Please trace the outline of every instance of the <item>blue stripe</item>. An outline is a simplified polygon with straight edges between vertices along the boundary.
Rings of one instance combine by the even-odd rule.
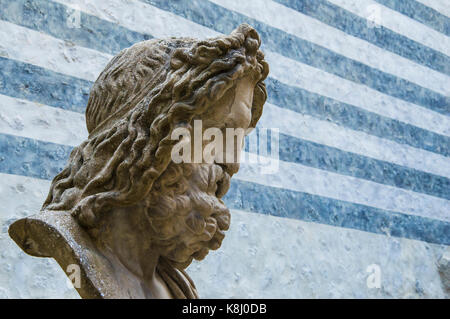
[[[351,105],[296,87],[282,83],[272,78],[268,78],[265,82],[268,90],[268,102],[291,110],[302,114],[306,114],[322,120],[329,121],[335,124],[383,138],[446,156],[450,156],[450,137],[434,133],[427,130],[367,111],[355,106]]]
[[[88,81],[83,80],[55,72],[33,65],[1,57],[0,58],[0,94],[32,101],[67,110],[83,113],[89,97],[89,93],[92,83]]]
[[[365,85],[385,94],[422,106],[443,114],[450,116],[450,98],[406,80],[397,77],[335,53],[331,50],[299,38],[233,11],[228,10],[208,1],[190,1],[182,0],[176,1],[154,0],[140,0],[186,18],[196,23],[223,33],[229,33],[241,23],[247,22],[258,30],[265,48],[283,55],[287,57],[323,70],[354,82]]]
[[[350,35],[360,38],[386,50],[387,50],[442,73],[450,75],[450,57],[440,52],[423,45],[382,26],[375,28],[368,26],[368,21],[350,12],[324,0],[273,0],[340,30]]]
[[[43,179],[50,180],[64,168],[73,147],[16,136],[4,134],[0,134],[0,172],[5,173],[25,176]]]
[[[340,174],[354,177],[382,184],[426,194],[450,200],[450,179],[399,165],[348,152],[335,148],[308,141],[280,133],[279,138],[279,159],[286,162],[291,162]],[[247,141],[246,151],[248,151],[248,139]]]
[[[90,48],[111,54],[115,54],[122,49],[130,46],[137,42],[153,38],[147,34],[142,34],[125,28],[118,25],[84,13],[80,11],[80,27],[75,28],[66,23],[74,11],[66,6],[54,2],[42,0],[35,0],[31,1],[21,0],[10,1],[6,0],[0,0],[0,19],[38,31],[44,32],[55,37],[65,40],[71,41],[81,46]]]
[[[384,234],[388,231],[391,236],[419,240],[432,243],[450,245],[450,223],[432,219],[390,211],[383,210],[368,206],[341,201],[319,196],[277,188],[236,180],[232,180],[230,189],[223,199],[230,208],[256,212],[264,214],[295,219],[345,228],[350,228],[372,233]]]
[[[365,132],[369,134],[384,138],[446,156],[450,156],[450,138],[423,129],[372,113],[351,105],[347,104],[292,86],[280,82],[272,78],[267,78],[266,83],[269,94],[267,101],[281,107],[300,113],[309,115],[319,119],[328,121],[348,128]],[[25,63],[0,57],[0,69],[5,71],[0,74],[0,94],[28,100],[64,109],[83,113],[89,97],[89,92],[92,82],[68,76]]]
[[[392,236],[401,237],[448,245],[450,244],[450,223],[432,219],[383,210],[371,207],[293,191],[254,184],[233,179],[230,190],[224,199],[230,208],[246,210],[283,217],[330,225],[340,227],[356,229],[368,232],[383,234],[388,230]],[[72,147],[9,135],[0,134],[0,172],[49,180],[63,169],[71,151]]]
[[[241,23],[245,21],[255,26],[261,34],[265,46],[288,57],[324,70],[349,80],[366,85],[383,93],[414,103],[418,104],[444,114],[450,115],[450,99],[439,94],[410,82],[369,67],[363,64],[336,54],[327,49],[296,37],[277,29],[206,1],[185,1],[169,2],[157,0],[148,2],[153,5],[188,18],[195,22],[224,33],[228,33]],[[81,13],[81,28],[70,28],[66,22],[67,17],[72,11],[65,6],[55,3],[39,0],[32,3],[20,0],[16,2],[7,4],[3,2],[2,18],[36,30],[48,33],[58,38],[71,41],[79,45],[114,54],[121,49],[134,43],[152,37],[149,35],[140,35],[117,25],[86,14]]]
[[[413,0],[374,0],[383,5],[401,13],[444,34],[450,37],[450,19],[446,16],[431,8],[426,6],[423,4]]]
[[[435,196],[450,199],[450,186],[449,179],[387,162],[376,160],[371,158],[342,151],[338,149],[310,142],[286,135],[280,134],[280,159],[289,162],[294,162],[313,167],[373,181]],[[88,98],[88,92],[91,82],[72,78],[37,67],[0,57],[0,68],[7,71],[0,76],[0,94],[27,99],[52,106],[75,111],[83,112]],[[283,102],[290,107],[303,107],[311,113],[317,113],[321,104],[333,102],[304,91],[297,92],[295,88],[286,86],[272,88],[271,91],[277,93],[268,95],[280,100],[273,102]],[[349,118],[345,108],[341,112],[338,108],[342,106],[337,104],[336,119],[342,121],[359,122],[364,119],[359,117]],[[319,115],[325,119],[332,113],[326,106]],[[274,82],[269,82],[269,86],[277,84],[282,84]],[[316,104],[316,100],[324,102]],[[351,106],[346,108],[352,110]],[[72,104],[72,100],[77,102]]]

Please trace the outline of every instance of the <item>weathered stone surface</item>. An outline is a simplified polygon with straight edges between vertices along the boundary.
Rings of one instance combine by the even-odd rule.
[[[93,86],[86,110],[86,121],[89,137],[72,151],[68,164],[54,179],[40,213],[15,221],[9,228],[9,234],[24,251],[35,257],[53,257],[65,271],[79,267],[80,281],[73,284],[82,298],[198,298],[195,285],[184,270],[194,259],[202,260],[211,249],[218,249],[230,224],[230,213],[221,198],[228,192],[231,176],[239,170],[238,153],[243,144],[243,135],[232,139],[232,146],[226,143],[207,157],[205,151],[209,141],[202,138],[206,129],[214,129],[224,136],[227,129],[240,129],[244,132],[255,127],[267,96],[264,81],[268,73],[268,66],[261,51],[259,36],[251,26],[243,24],[229,35],[201,41],[190,38],[177,38],[144,41],[122,51],[110,61]],[[196,139],[196,122],[201,123],[200,140]],[[190,136],[176,136],[177,129],[184,129]],[[214,134],[214,143],[219,144],[225,141]],[[182,150],[182,161],[175,160]]]
[[[447,291],[447,293],[450,293],[450,249],[448,246],[447,248],[438,261],[438,267],[442,282],[444,287]]]

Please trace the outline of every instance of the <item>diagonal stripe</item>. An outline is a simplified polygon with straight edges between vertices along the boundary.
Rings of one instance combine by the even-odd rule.
[[[431,111],[377,92],[366,87],[319,70],[275,54],[268,54],[268,58],[273,66],[271,74],[282,81],[298,85],[312,92],[363,108],[369,111],[414,125],[440,134],[449,135],[450,119]],[[67,44],[62,41],[35,31],[14,25],[3,21],[4,25],[10,29],[4,35],[10,44],[3,54],[24,61],[34,63],[57,72],[67,73],[80,78],[86,78],[90,80],[94,80],[110,56],[91,50],[76,46],[70,46],[70,50],[64,53],[47,50],[53,46],[63,47]],[[35,54],[38,47],[32,45],[24,46],[19,42],[21,38],[32,39],[32,43],[49,43],[49,46],[41,46],[39,54]],[[297,72],[285,72],[284,69],[293,65]],[[16,37],[7,37],[8,33],[16,34]],[[90,65],[89,72],[85,71],[85,65]],[[17,50],[13,49],[22,46],[23,50]],[[335,87],[334,83],[340,83],[339,87]],[[89,55],[85,57],[86,49]],[[393,105],[387,109],[386,105]],[[71,59],[66,59],[68,55]],[[41,102],[52,105],[46,102]]]
[[[329,156],[329,154],[334,154],[332,159],[336,159],[336,154],[338,154],[337,158],[341,159],[348,158],[348,156],[344,152],[337,150],[337,153],[333,150],[326,152],[327,155],[325,156]],[[79,71],[77,69],[76,67],[81,63],[79,60],[77,64],[75,64],[75,68],[68,61],[68,64],[61,68],[66,69],[67,69],[71,67],[71,73],[75,73]],[[301,145],[300,144],[306,147],[309,146],[310,149],[316,149],[315,145],[314,147],[310,146],[315,144],[303,143],[299,143],[297,146],[297,142],[291,142],[299,152],[298,145]],[[356,163],[361,164],[360,162],[365,163],[372,163],[373,161],[362,156],[362,160],[358,160]],[[378,168],[385,167],[385,164],[380,164],[382,163],[374,162],[377,164],[370,164],[375,166],[374,167],[374,168]],[[358,171],[353,173],[354,174],[358,174],[355,176],[365,176],[368,174]],[[292,160],[292,155],[286,153],[286,154],[282,153],[282,156],[287,156],[285,157],[289,159],[287,160]],[[391,176],[390,180],[385,181],[381,181],[379,182],[390,183],[394,183],[394,179]],[[276,59],[277,62],[282,61],[282,60],[281,56],[279,59]],[[47,41],[51,37],[46,36],[45,35]],[[77,48],[72,48],[74,49],[75,53]],[[438,196],[442,196],[440,192]],[[445,173],[445,169],[443,174],[448,174],[446,173]],[[402,168],[400,171],[404,171]],[[349,173],[347,172],[343,172],[347,174]],[[275,63],[275,58],[273,62]],[[418,186],[414,186],[412,187],[416,187]],[[38,39],[35,40],[38,41]],[[288,74],[287,71],[286,74]],[[294,160],[296,160],[295,157]],[[393,168],[392,165],[391,168]],[[60,40],[55,40],[58,41]],[[446,176],[448,175],[443,175]]]
[[[292,158],[292,155],[286,154],[284,155],[288,158]],[[310,145],[311,145],[311,144],[307,144]],[[294,144],[295,144],[295,143],[294,142]],[[312,144],[312,145],[313,145],[314,144]],[[379,166],[379,165],[378,164],[378,166]],[[391,183],[392,183],[392,182],[391,181]]]
[[[145,32],[140,32],[132,31],[117,24],[115,21],[103,20],[95,16],[86,14],[84,12],[76,11],[58,3],[46,0],[34,0],[31,2],[24,0],[5,1],[0,0],[0,19],[38,31],[43,32],[57,38],[76,43],[81,46],[93,49],[110,54],[115,54],[122,49],[140,41],[146,40],[152,37]],[[78,26],[72,22],[71,18],[79,17]]]
[[[315,118],[333,123],[345,127],[372,135],[391,140],[401,144],[405,144],[439,154],[446,156],[450,156],[450,137],[433,133],[427,130],[373,113],[352,105],[348,104],[311,92],[305,90],[301,88],[288,85],[269,77],[265,82],[269,93],[267,102],[298,113],[309,115]],[[450,131],[446,134],[450,135]]]
[[[447,0],[416,0],[416,1],[421,3],[426,6],[432,8],[432,9],[445,15],[448,17],[450,17],[450,7]]]
[[[318,297],[309,286],[312,277],[316,286],[329,287],[331,273],[339,287],[343,283],[350,287],[360,287],[365,289],[350,289],[328,290],[321,296],[329,298],[345,297],[356,298],[376,297],[377,293],[366,288],[365,275],[366,259],[360,256],[365,256],[389,272],[383,272],[383,280],[389,282],[398,278],[398,269],[412,269],[411,275],[417,280],[406,283],[412,289],[417,288],[417,282],[426,282],[428,288],[426,295],[435,298],[445,298],[445,293],[441,288],[439,275],[433,271],[424,273],[423,269],[434,270],[436,253],[445,250],[445,246],[439,246],[416,240],[388,237],[385,233],[379,234],[365,232],[355,229],[343,228],[239,210],[231,209],[231,227],[226,233],[226,237],[219,252],[213,252],[202,262],[194,262],[187,270],[201,294],[201,298],[240,298],[293,298]],[[48,181],[13,175],[1,174],[0,178],[4,183],[0,185],[0,197],[11,199],[4,202],[0,222],[4,221],[4,229],[16,219],[38,212],[49,188]],[[44,262],[40,264],[31,256],[25,260],[15,254],[6,254],[3,259],[4,264],[14,264],[24,270],[33,264],[36,270],[43,268],[62,277],[52,277],[52,283],[64,288],[44,295],[44,297],[74,297],[78,296],[74,289],[71,294],[65,287],[65,276],[55,261],[50,266],[47,262],[51,259],[38,259]],[[8,278],[11,285],[17,285],[17,279],[24,283],[33,277],[35,272],[29,271],[29,276],[24,276],[23,272],[18,272]],[[245,281],[245,288],[236,294],[236,287],[242,287],[240,280],[234,285],[220,285],[222,281],[233,281],[239,278]],[[15,244],[8,238],[4,237],[0,241],[3,249],[14,249]],[[43,297],[42,292],[39,288],[37,292],[25,295],[33,297]],[[233,264],[233,272],[224,272],[223,267],[228,264]],[[392,263],[392,251],[397,254],[395,260],[396,268],[389,268]],[[17,292],[7,297],[25,297]],[[218,285],[212,284],[210,274],[214,277]],[[24,196],[28,196],[26,203],[21,202]],[[428,229],[436,229],[433,225],[427,224]],[[342,257],[336,265],[336,256]],[[422,232],[425,227],[414,233]],[[272,258],[276,255],[284,258]],[[420,291],[417,296],[423,296]],[[20,252],[15,246],[15,251]]]
[[[430,131],[449,136],[450,119],[429,110],[422,108],[410,103],[382,94],[363,85],[359,85],[330,74],[308,66],[301,63],[295,62],[280,55],[273,54],[271,75],[275,74],[282,81],[289,84],[291,80],[298,85],[300,76],[302,78],[300,86],[302,86],[311,92],[349,104],[353,105],[371,112],[419,127]],[[187,22],[183,18],[175,17],[165,17],[169,14],[166,11],[164,18],[172,18],[169,21],[172,26],[177,25],[179,30],[193,30],[205,36],[210,36],[212,31],[208,33],[208,29],[197,25],[197,30],[193,22]],[[152,13],[147,10],[156,10],[163,11],[140,2],[136,2],[141,4],[142,8],[138,7],[143,13]],[[293,72],[285,72],[284,69],[293,64],[294,62],[297,74],[290,74]],[[70,63],[66,61],[61,62],[70,65],[57,70],[59,73],[65,68],[71,68]],[[166,30],[159,30],[158,36],[166,36]],[[143,23],[135,23],[143,28],[149,25],[143,25],[144,21],[136,20]],[[103,66],[97,66],[96,69],[99,73]],[[90,13],[97,12],[89,6]],[[133,11],[131,17],[138,14]],[[340,83],[339,87],[335,87],[335,83]],[[179,27],[186,23],[186,28]],[[72,73],[79,71],[75,68]],[[73,47],[72,50],[77,50],[77,47]],[[111,30],[112,34],[117,31]],[[157,12],[154,14],[161,14],[161,12]],[[278,67],[282,69],[277,72]],[[79,52],[74,55],[81,55]],[[125,20],[129,24],[132,22]],[[45,55],[48,53],[43,53],[40,55]],[[281,63],[277,62],[280,58]],[[81,77],[83,74],[77,74]],[[320,84],[320,80],[324,82]]]
[[[391,236],[402,237],[449,245],[449,229],[450,223],[415,215],[402,214],[398,212],[382,210],[372,207],[334,199],[311,194],[258,184],[234,178],[229,191],[224,200],[229,207],[235,209],[242,209],[255,212],[325,224],[341,227],[357,229],[368,232],[377,233]],[[19,180],[21,176],[0,173],[0,177],[4,186],[14,187],[13,182]],[[38,188],[48,190],[48,181],[42,180],[42,186]],[[27,185],[34,184],[28,182]]]
[[[334,124],[288,110],[280,108],[275,105],[267,104],[259,125],[268,128],[278,127],[282,133],[311,142],[325,145],[345,151],[404,166],[438,175],[446,174],[445,168],[449,166],[447,158],[432,153],[409,147],[363,133],[347,129]],[[0,119],[4,124],[0,129],[0,133],[12,134],[30,138],[35,138],[56,143],[76,146],[87,136],[84,118],[81,114],[68,111],[64,111],[38,104],[12,98],[4,95],[0,95]],[[58,134],[53,133],[62,125],[70,129]],[[358,142],[362,140],[366,141],[363,145]]]
[[[258,184],[301,192],[369,206],[385,210],[393,211],[446,221],[450,221],[450,216],[448,209],[450,203],[448,199],[439,198],[365,180],[318,169],[303,165],[264,157],[249,153],[245,153],[246,156],[236,177],[238,179]]]
[[[195,22],[223,33],[230,33],[239,23],[246,22],[252,25],[257,29],[261,36],[265,51],[271,54],[275,53],[322,70],[353,82],[367,86],[382,93],[413,103],[417,104],[443,114],[450,115],[450,98],[415,84],[411,82],[370,67],[362,63],[335,53],[328,49],[310,42],[288,34],[280,30],[238,13],[226,9],[207,1],[197,2],[184,1],[170,2],[158,0],[141,0],[189,19]]]
[[[257,161],[244,161],[237,178],[269,186],[284,188],[337,199],[384,209],[445,220],[450,219],[448,212],[449,200],[417,193],[406,189],[397,188],[350,176],[346,176],[299,163],[290,163],[282,161],[269,162],[272,168],[280,168],[273,174],[261,174],[261,167],[267,167],[267,160],[259,157]],[[53,178],[65,165],[72,147],[43,141],[4,134],[0,134],[0,172],[45,179]],[[244,153],[252,159],[255,155]]]
[[[419,2],[412,0],[374,0],[377,2],[385,6],[401,13],[442,33],[450,37],[450,18],[431,8]]]
[[[74,45],[66,41],[60,40],[48,35],[4,21],[0,20],[0,42],[2,46],[0,54],[5,57],[11,57],[17,60],[43,67],[50,70],[83,79],[94,81],[112,56],[95,50]]]
[[[10,135],[0,134],[0,172],[5,173],[25,176],[50,180],[64,168],[72,148],[71,146],[63,145]]]
[[[427,109],[422,108],[410,103],[382,94],[363,85],[359,85],[330,74],[308,66],[301,63],[295,62],[280,55],[273,54],[271,74],[278,73],[278,78],[286,83],[290,83],[292,76],[305,78],[303,85],[307,90],[328,97],[356,106],[377,114],[395,119],[439,134],[450,135],[450,119],[449,119]],[[169,17],[166,11],[164,18],[171,19],[169,24],[173,26],[177,26],[179,30],[187,30],[199,32],[201,36],[209,36],[214,35],[207,29],[197,25],[197,30],[194,23],[186,21],[182,18],[173,16]],[[129,16],[133,17],[136,15],[138,20],[133,20],[134,24],[144,28],[147,24],[144,25],[148,19],[144,21],[139,20],[140,16],[136,12],[132,11]],[[160,10],[137,1],[142,7],[138,7],[142,12],[147,13],[145,9],[152,10]],[[293,72],[285,72],[284,69],[292,64],[294,63],[298,74],[289,74]],[[157,36],[165,37],[166,30],[159,29]],[[91,5],[85,8],[90,13],[96,13]],[[325,81],[326,85],[319,84],[319,80]],[[334,83],[340,83],[340,88],[336,87]],[[125,20],[127,26],[132,22]],[[149,22],[149,28],[155,26]],[[98,73],[102,67],[96,67]],[[278,63],[279,57],[283,63]],[[117,10],[121,9],[126,10],[119,6]],[[281,66],[281,71],[277,71]],[[154,14],[160,14],[159,11]],[[112,33],[116,32],[112,29]]]
[[[273,53],[266,53],[266,57],[272,67],[270,73],[271,77],[283,83],[302,88],[314,93],[346,103],[357,106],[365,110],[426,129],[441,134],[450,136],[450,117],[435,112],[412,103],[407,102],[379,92],[366,86],[347,80],[308,65],[287,58],[279,54]]]
[[[403,57],[399,56],[352,35],[330,26],[302,13],[270,0],[261,0],[257,2],[248,1],[244,3],[238,0],[210,0],[210,1],[230,10],[235,11],[292,35],[328,49],[347,58],[363,63],[371,67],[407,80],[444,95],[450,95],[450,89],[444,84],[450,82],[450,58],[443,56],[445,62],[437,69],[447,75],[438,72]],[[448,45],[443,45],[450,53],[450,38]],[[279,12],[274,16],[272,12]]]
[[[373,137],[339,127],[328,122],[319,120],[287,110],[283,110],[274,105],[267,104],[258,127],[278,127],[282,133],[280,146],[280,154],[282,158],[309,166],[373,181],[444,198],[450,198],[450,194],[446,190],[450,185],[449,180],[435,175],[441,175],[449,165],[445,158],[436,158],[435,154],[422,154],[416,149],[405,149],[400,145],[389,145],[389,141],[377,140]],[[35,139],[60,144],[75,146],[82,142],[87,135],[85,127],[84,117],[80,114],[5,96],[0,94],[0,133]],[[404,166],[423,166],[422,161],[427,163],[425,169],[433,173],[429,174],[405,167]],[[369,167],[376,172],[382,170],[384,174],[375,173],[368,175],[360,167]],[[350,162],[357,166],[349,169],[342,165],[341,161]],[[357,140],[365,140],[365,144],[361,145]],[[295,156],[289,153],[293,150],[297,151]],[[54,134],[55,130],[61,133]],[[387,162],[388,160],[398,165]],[[65,129],[61,130],[62,125]]]
[[[346,16],[352,17],[351,22],[357,24],[360,31],[354,36],[360,36],[369,41],[371,40],[375,42],[388,50],[397,44],[401,45],[404,50],[400,55],[407,54],[408,49],[412,50],[411,54],[423,55],[422,60],[430,60],[428,66],[438,71],[448,67],[448,62],[445,62],[450,54],[450,38],[445,35],[398,12],[382,5],[373,0],[326,0],[332,4],[327,5],[339,11],[339,17]],[[418,43],[441,52],[448,57],[442,56],[432,51],[422,47],[417,47]],[[350,23],[345,26],[345,31],[349,33],[353,32]],[[368,18],[374,20],[378,25],[370,25]],[[294,5],[294,2],[289,0],[275,0],[279,2],[288,2]],[[406,38],[395,37],[395,33],[404,35]],[[443,63],[435,64],[434,58]],[[326,4],[325,0],[317,1]],[[408,38],[414,40],[408,42]],[[350,18],[346,21],[350,22]],[[336,25],[338,21],[336,18]]]
[[[274,105],[268,104],[257,127],[278,127],[282,133],[280,141],[280,155],[282,159],[300,163],[304,165],[377,182],[444,198],[450,198],[450,194],[447,190],[450,186],[449,179],[443,177],[435,176],[446,172],[445,168],[449,166],[447,159],[438,157],[434,154],[421,154],[420,150],[414,149],[409,150],[400,145],[390,145],[389,141],[377,140],[372,137],[340,127],[328,122],[319,120],[287,110],[283,110]],[[6,96],[0,94],[0,133],[36,139],[54,143],[76,146],[87,136],[83,115]],[[421,167],[437,174],[430,174],[406,167],[407,165]],[[366,140],[365,144],[358,146],[357,140]],[[371,169],[370,175],[363,169]],[[61,124],[67,129],[61,131]],[[54,134],[55,130],[61,133]],[[44,111],[46,116],[41,116]]]
[[[178,37],[189,36],[197,38],[204,38],[218,36],[220,33],[179,16],[176,16],[172,13],[136,0],[111,0],[107,2],[96,0],[78,0],[74,1],[68,0],[52,0],[76,11],[80,11],[85,13],[113,23],[119,24],[128,29],[133,31],[151,35],[157,38],[171,37],[172,36]]]
[[[381,210],[375,208],[327,198],[300,192],[296,192],[273,187],[264,186],[239,180],[232,180],[232,185],[224,200],[230,208],[257,212],[266,214],[341,227],[356,229],[368,232],[382,234],[390,236],[407,238],[446,245],[450,245],[450,223],[416,216]]]
[[[0,68],[2,71],[0,74],[0,94],[2,94],[35,102],[72,111],[83,113],[88,100],[90,88],[92,84],[91,82],[51,71],[47,69],[18,61],[0,57]]]
[[[399,144],[394,142],[342,127],[327,121],[319,120],[307,115],[303,115],[289,110],[284,109],[266,102],[263,114],[258,125],[268,128],[279,128],[282,133],[304,140],[323,145],[339,149],[343,151],[369,157],[375,159],[392,163],[437,175],[441,175],[450,178],[450,158],[408,146]]]
[[[86,128],[84,115],[79,113],[65,110],[25,100],[10,97],[0,94],[0,133],[41,140],[58,144],[73,146],[79,145],[88,135]]]
[[[368,112],[353,106],[295,87],[290,86],[269,78],[267,82],[269,93],[269,102],[291,110],[356,130],[362,131],[366,133],[440,154],[448,157],[450,150],[449,137],[432,133],[428,131]],[[92,82],[70,77],[40,68],[36,66],[0,57],[0,68],[5,72],[0,75],[0,94],[36,102],[51,106],[83,113],[86,104]]]
[[[377,160],[364,156],[346,152],[335,148],[293,137],[288,135],[280,134],[279,143],[279,157],[282,161],[297,163],[311,167],[371,181],[382,184],[389,185],[449,199],[450,197],[450,180],[446,177],[427,173],[408,168],[388,162]]]
[[[283,54],[290,58],[299,60],[338,75],[352,81],[370,86],[379,91],[444,113],[449,115],[448,104],[448,99],[443,96],[392,76],[337,55],[324,48],[315,46],[311,43],[291,36],[281,31],[244,17],[208,2],[201,3],[195,2],[190,4],[187,8],[183,6],[186,2],[166,3],[154,1],[150,3],[169,11],[159,10],[153,6],[142,3],[131,6],[120,0],[115,0],[114,5],[110,6],[101,1],[92,1],[78,0],[76,5],[66,0],[57,0],[74,8],[77,6],[84,12],[112,20],[119,21],[126,27],[141,30],[147,28],[156,37],[164,37],[169,35],[207,37],[217,35],[216,31],[206,28],[202,25],[212,28],[220,32],[229,32],[240,22],[249,22],[257,27],[263,37],[270,35],[264,42],[269,45],[266,50],[274,47],[276,51],[283,47]],[[143,18],[143,13],[154,16],[162,15],[168,28],[162,29],[151,19]],[[197,24],[185,19],[188,14],[193,14],[192,18]],[[356,69],[351,73],[343,70]],[[184,17],[169,13],[174,12]],[[167,30],[171,30],[173,34],[168,33]],[[209,19],[203,20],[209,15]]]

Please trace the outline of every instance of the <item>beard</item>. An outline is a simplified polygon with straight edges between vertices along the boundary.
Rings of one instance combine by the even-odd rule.
[[[156,196],[152,196],[147,212],[153,234],[152,242],[157,248],[162,256],[175,268],[184,269],[189,266],[193,259],[200,260],[204,259],[210,250],[215,250],[220,247],[225,236],[225,231],[229,229],[231,216],[229,210],[221,199],[229,189],[231,176],[225,165],[211,164],[189,164],[185,163],[177,164],[171,163],[156,185]]]

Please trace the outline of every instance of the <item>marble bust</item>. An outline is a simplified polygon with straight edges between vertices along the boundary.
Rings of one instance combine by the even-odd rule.
[[[14,222],[9,229],[10,236],[27,253],[34,256],[54,258],[65,271],[72,264],[80,268],[80,284],[76,289],[82,298],[199,298],[195,285],[184,270],[194,259],[201,260],[212,250],[218,249],[230,224],[230,213],[222,199],[229,187],[231,178],[239,169],[238,151],[243,147],[243,136],[239,135],[222,145],[226,137],[225,131],[231,128],[239,128],[248,132],[259,120],[267,95],[264,82],[269,70],[260,48],[260,37],[250,25],[242,24],[230,34],[205,40],[182,38],[143,41],[123,50],[109,62],[92,87],[86,110],[86,121],[89,137],[72,151],[66,167],[53,179],[48,196],[39,213]],[[208,141],[202,138],[196,140],[195,123],[201,123],[200,135],[209,129],[215,128],[217,145],[208,155],[203,157]],[[174,138],[176,131],[181,129],[188,133]],[[174,159],[175,154],[184,160]]]

